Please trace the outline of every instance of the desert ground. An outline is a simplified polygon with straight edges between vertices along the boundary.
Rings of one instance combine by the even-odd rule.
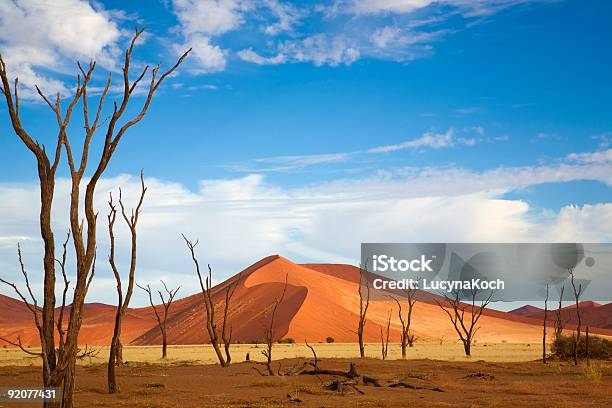
[[[319,368],[347,371],[350,362],[356,362],[359,374],[375,377],[380,381],[380,387],[358,383],[357,390],[347,387],[341,392],[325,389],[335,377],[328,375],[262,376],[252,368],[258,365],[252,362],[239,362],[226,369],[216,365],[198,365],[188,361],[159,363],[130,362],[119,368],[121,394],[106,395],[106,365],[93,363],[77,367],[77,389],[75,398],[77,407],[124,407],[147,408],[204,407],[486,407],[612,407],[612,363],[594,362],[590,369],[583,365],[576,367],[569,363],[551,362],[545,366],[538,361],[505,363],[482,361],[478,350],[472,361],[440,361],[424,359],[383,361],[371,358],[361,359],[324,358],[319,361]],[[2,386],[31,386],[40,382],[38,367],[0,366]],[[281,362],[284,369],[304,364],[305,359],[285,359],[274,363],[275,368]],[[387,385],[402,382],[414,388],[392,388]],[[278,347],[279,356],[291,347]],[[140,350],[130,349],[130,356],[137,356]],[[171,354],[178,354],[179,349],[173,347]],[[18,404],[23,407],[36,405]],[[319,347],[322,355],[325,348]]]

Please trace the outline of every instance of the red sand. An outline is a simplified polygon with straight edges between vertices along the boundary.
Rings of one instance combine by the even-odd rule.
[[[275,335],[279,338],[292,338],[299,342],[307,341],[320,342],[331,336],[338,342],[356,342],[355,332],[358,320],[358,291],[359,269],[350,265],[318,264],[296,264],[280,256],[270,256],[255,263],[243,271],[229,310],[229,320],[232,324],[234,342],[261,342],[273,301],[281,294],[286,274],[288,278],[288,289],[277,315]],[[532,308],[512,314],[487,309],[481,319],[477,339],[481,341],[533,342],[541,338],[541,321]],[[169,340],[170,344],[199,344],[209,341],[205,326],[205,314],[200,293],[176,301],[172,308],[168,323]],[[420,340],[454,339],[456,334],[446,315],[433,300],[433,296],[429,295],[416,303],[413,315],[413,330]],[[25,345],[37,346],[39,342],[29,311],[22,302],[0,295],[0,336],[15,339],[20,335]],[[87,304],[85,308],[82,328],[79,339],[80,344],[100,345],[109,343],[113,330],[115,306],[100,304]],[[129,310],[124,321],[122,341],[126,344],[145,345],[162,343],[151,307]],[[391,341],[399,341],[400,326],[397,315],[397,307],[393,299],[372,301],[368,312],[364,339],[368,342],[380,342],[380,327],[385,327],[388,311],[392,312]],[[216,318],[221,319],[226,286],[238,276],[234,277],[213,288],[213,300],[216,306]],[[612,305],[596,306],[590,308],[604,311],[600,327],[609,327]]]

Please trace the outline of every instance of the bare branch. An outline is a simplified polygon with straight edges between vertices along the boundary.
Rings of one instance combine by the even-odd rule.
[[[17,337],[17,342],[14,342],[3,337],[0,337],[0,340],[5,342],[11,345],[18,347],[24,352],[28,354],[33,356],[42,357],[42,353],[39,353],[33,352],[25,348],[22,343],[21,338],[22,337]]]

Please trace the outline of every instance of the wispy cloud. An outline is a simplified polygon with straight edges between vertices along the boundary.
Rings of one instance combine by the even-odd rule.
[[[585,163],[612,163],[612,149],[605,150],[593,152],[581,153],[572,153],[568,155],[568,159],[572,161],[580,162]]]
[[[509,140],[508,136],[487,136],[484,128],[479,126],[461,129],[450,128],[445,132],[427,132],[419,137],[395,144],[378,146],[363,150],[322,154],[277,156],[257,159],[244,163],[234,164],[225,167],[233,171],[246,173],[251,172],[269,173],[274,172],[284,172],[301,169],[312,166],[345,163],[350,161],[361,160],[370,156],[385,154],[407,150],[415,151],[444,149],[459,146],[472,147],[480,144],[501,142]]]
[[[409,149],[427,148],[436,149],[451,147],[458,143],[462,143],[460,140],[455,138],[455,130],[451,128],[446,133],[438,133],[428,132],[419,138],[392,145],[381,146],[373,148],[367,150],[368,153],[385,153]],[[463,143],[466,144],[470,145],[470,143]]]

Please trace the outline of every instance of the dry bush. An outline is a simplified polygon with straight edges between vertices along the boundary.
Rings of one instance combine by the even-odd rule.
[[[600,368],[593,365],[585,367],[582,373],[585,379],[586,379],[593,382],[600,382],[603,376],[603,372],[601,368]]]
[[[593,359],[609,359],[612,354],[612,341],[601,337],[593,336],[589,338],[589,357]],[[554,355],[561,359],[570,359],[574,357],[574,339],[573,335],[560,335],[555,337],[551,348]],[[580,341],[578,349],[578,357],[582,358],[586,358],[586,341]]]

